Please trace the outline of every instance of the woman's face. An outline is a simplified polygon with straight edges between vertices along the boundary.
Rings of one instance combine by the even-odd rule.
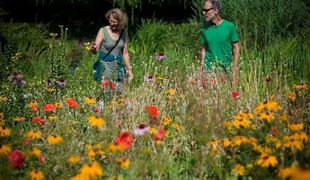
[[[110,15],[109,19],[109,23],[111,30],[117,30],[119,26],[119,22],[112,16],[114,15]]]

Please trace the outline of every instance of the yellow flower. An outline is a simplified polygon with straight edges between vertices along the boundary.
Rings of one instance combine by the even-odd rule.
[[[55,108],[59,109],[62,108],[64,106],[62,102],[57,102],[53,104],[57,107]]]
[[[123,146],[120,144],[116,142],[115,143],[111,143],[108,147],[108,150],[113,152],[120,151],[124,150],[124,146]]]
[[[89,116],[88,118],[88,122],[89,122],[91,126],[95,127],[99,127],[104,125],[105,124],[105,120],[103,118],[96,116]]]
[[[38,130],[36,131],[31,130],[27,132],[27,137],[34,139],[37,138],[41,138],[42,136],[42,132]]]
[[[14,120],[14,121],[21,122],[25,121],[26,118],[25,117],[17,116]]]
[[[29,107],[38,106],[38,102],[36,101],[31,101],[28,105]]]
[[[85,97],[84,99],[84,103],[87,104],[96,104],[97,100],[96,102],[96,98],[90,97]]]
[[[182,130],[183,127],[179,124],[177,123],[173,123],[172,126],[173,127],[178,131]]]
[[[266,107],[267,101],[260,103],[256,106],[255,111],[257,113],[259,113],[263,111]]]
[[[167,92],[169,96],[170,94],[171,96],[176,94],[177,91],[175,90],[177,89],[171,88],[170,89],[169,88]]]
[[[0,102],[7,102],[8,98],[5,96],[0,96]]]
[[[305,132],[297,132],[299,133],[295,133],[291,136],[296,140],[307,142],[309,139],[309,135]]]
[[[267,110],[273,111],[277,111],[281,109],[281,107],[277,102],[273,101],[268,101],[270,102],[267,102],[266,106]]]
[[[131,162],[127,159],[123,158],[116,158],[115,160],[117,164],[121,166],[123,169],[127,169],[129,167],[130,163]]]
[[[299,131],[303,130],[304,126],[304,124],[300,122],[295,122],[290,124],[289,125],[289,129],[293,131]]]
[[[307,90],[308,89],[308,85],[305,83],[300,83],[302,84],[297,84],[292,87],[296,89],[299,90]]]
[[[48,116],[48,120],[53,121],[55,121],[57,118],[58,117],[54,114],[52,114]]]
[[[0,155],[4,155],[5,156],[9,154],[12,150],[10,145],[8,144],[0,144]]]
[[[152,133],[153,135],[158,133],[158,130],[156,128],[152,127],[151,127],[149,131],[151,135]]]
[[[243,166],[240,164],[236,164],[234,168],[233,167],[232,172],[233,174],[243,176],[245,172],[245,170],[244,166]]]
[[[274,146],[277,148],[275,149],[279,149],[280,148],[282,144],[280,140],[278,138],[270,136],[266,136],[266,138],[265,138],[267,143],[271,143],[275,145]]]
[[[63,138],[61,136],[55,135],[51,135],[49,136],[48,137],[48,142],[51,144],[57,144],[63,142]]]
[[[289,92],[288,95],[288,97],[291,102],[295,102],[297,98],[297,96],[296,92],[292,91],[294,92]]]
[[[41,153],[41,150],[35,147],[33,147],[29,152],[28,150],[28,155],[31,156],[33,156],[40,157]]]
[[[257,164],[262,167],[268,167],[272,166],[273,167],[277,165],[278,164],[278,160],[277,160],[276,156],[269,155],[265,153],[261,154],[259,158],[256,161]]]
[[[286,179],[299,180],[303,180],[310,179],[310,170],[308,169],[302,169],[298,167],[281,167],[278,172],[278,176],[282,179]]]
[[[11,130],[10,129],[3,126],[0,126],[0,137],[6,137],[10,136],[11,132]]]
[[[232,145],[232,141],[227,138],[226,138],[224,139],[223,140],[223,146],[226,148]]]
[[[165,125],[166,126],[170,124],[172,120],[171,119],[169,116],[166,116],[163,120],[163,125]]]
[[[108,180],[123,180],[125,179],[121,176],[115,177],[113,176],[111,176],[106,179]]]
[[[2,112],[0,112],[0,120],[3,120],[4,118],[4,113]]]
[[[80,170],[80,174],[85,177],[88,177],[88,179],[95,179],[99,177],[103,176],[103,171],[99,163],[95,161],[90,164],[84,164]]]
[[[95,148],[93,149],[89,149],[87,155],[89,156],[87,157],[93,158],[97,155],[104,155],[104,151],[103,151],[100,149]]]
[[[284,112],[280,115],[279,120],[282,122],[287,122],[288,118],[286,112]]]
[[[46,90],[50,93],[52,93],[56,91],[56,88],[52,87],[50,87]]]
[[[243,127],[243,128],[247,128],[251,126],[251,123],[248,119],[242,118],[238,119],[237,119],[233,121],[233,125],[238,128]]]
[[[76,164],[80,162],[81,159],[80,158],[78,155],[73,155],[68,158],[68,162],[72,164]]]
[[[283,145],[286,148],[293,148],[298,150],[302,150],[304,147],[303,143],[299,140],[295,139],[295,137],[293,136],[285,136],[283,142],[284,140]]]
[[[268,122],[272,121],[274,118],[275,117],[273,112],[263,112],[259,115],[258,119],[259,117],[259,120],[266,120]]]
[[[31,179],[32,180],[43,180],[44,178],[44,176],[42,172],[38,170],[32,170],[29,174],[29,175]]]

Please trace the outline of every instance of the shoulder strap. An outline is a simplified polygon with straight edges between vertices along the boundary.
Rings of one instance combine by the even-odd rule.
[[[124,30],[122,29],[121,33],[120,33],[119,37],[116,42],[115,44],[108,52],[104,57],[104,58],[101,59],[105,59],[113,50],[118,44],[122,36]]]

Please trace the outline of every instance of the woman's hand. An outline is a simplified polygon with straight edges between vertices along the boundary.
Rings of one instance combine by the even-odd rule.
[[[91,46],[91,52],[92,54],[96,54],[97,52],[97,47],[95,43],[93,42]]]
[[[134,79],[134,76],[132,72],[132,69],[127,69],[128,80],[130,81]]]

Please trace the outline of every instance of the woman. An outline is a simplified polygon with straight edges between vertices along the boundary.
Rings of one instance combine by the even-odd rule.
[[[103,80],[116,81],[118,85],[123,83],[127,74],[129,80],[133,80],[134,76],[132,72],[132,67],[130,64],[130,59],[128,51],[128,34],[126,28],[128,21],[127,15],[124,12],[117,8],[113,8],[106,13],[105,16],[110,25],[100,28],[97,35],[95,43],[93,43],[93,49],[94,53],[99,52],[99,60],[94,70],[96,71],[95,78],[98,82],[102,82]]]

